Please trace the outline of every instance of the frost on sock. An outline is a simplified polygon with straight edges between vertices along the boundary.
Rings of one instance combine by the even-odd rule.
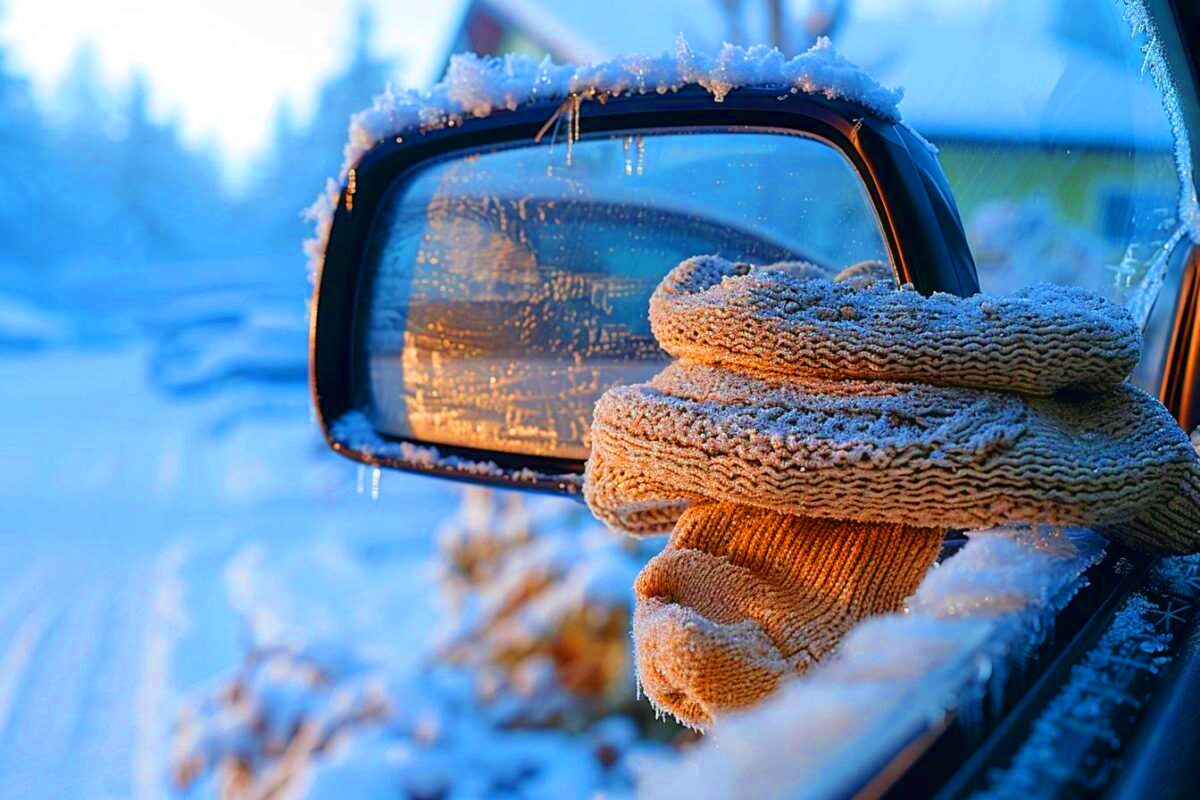
[[[834,379],[874,379],[1000,389],[1045,396],[1067,387],[1106,388],[1120,383],[1130,374],[1141,354],[1141,332],[1128,311],[1078,287],[1045,284],[1024,288],[1008,297],[934,295],[925,298],[907,286],[898,290],[869,271],[870,263],[847,268],[836,283],[780,264],[754,268],[711,255],[685,260],[664,278],[650,300],[650,320],[657,341],[670,355],[708,364]]]
[[[584,493],[594,513],[612,527],[636,534],[665,532],[688,504],[717,498],[794,514],[862,521],[972,528],[1018,523],[1093,526],[1141,551],[1183,555],[1200,550],[1200,457],[1161,403],[1123,381],[1140,354],[1140,333],[1127,312],[1080,289],[1040,285],[1006,298],[922,296],[873,277],[878,267],[847,270],[840,283],[813,276],[806,265],[760,268],[701,256],[682,263],[663,280],[651,300],[651,323],[661,346],[679,359],[647,383],[611,389],[596,402]]]
[[[596,404],[592,452],[585,480],[585,495],[593,512],[612,527],[636,534],[664,532],[686,505],[716,498],[795,514],[862,521],[974,528],[1021,522],[1105,527],[1107,534],[1143,551],[1183,554],[1200,549],[1200,457],[1161,403],[1126,383],[1105,393],[1072,399],[1025,398],[1009,393],[897,383],[800,379],[768,374],[741,374],[682,361],[671,364],[649,383],[611,389]]]

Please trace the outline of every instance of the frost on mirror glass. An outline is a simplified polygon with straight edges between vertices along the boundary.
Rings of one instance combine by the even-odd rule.
[[[382,203],[367,250],[356,368],[360,400],[375,427],[384,434],[436,444],[571,459],[586,459],[593,402],[610,386],[647,379],[666,363],[648,328],[648,300],[659,280],[680,261],[702,253],[759,263],[801,259],[837,269],[866,259],[889,262],[874,210],[856,173],[838,152],[821,142],[796,135],[747,131],[712,130],[655,134],[545,137],[542,144],[458,155],[400,177]]]

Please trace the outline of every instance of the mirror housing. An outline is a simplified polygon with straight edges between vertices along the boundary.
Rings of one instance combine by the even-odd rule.
[[[389,138],[372,147],[351,170],[338,198],[322,265],[316,277],[310,336],[310,381],[317,419],[332,449],[365,464],[473,482],[577,495],[582,487],[583,460],[451,446],[379,433],[356,405],[355,336],[364,277],[363,265],[376,217],[389,190],[400,178],[426,165],[464,153],[537,142],[563,108],[559,102],[543,102],[464,121],[458,125]],[[953,197],[931,147],[905,125],[881,120],[856,104],[773,88],[739,88],[728,93],[720,103],[698,85],[665,94],[627,94],[584,104],[573,97],[587,134],[701,130],[745,130],[799,134],[823,142],[842,154],[861,180],[878,220],[897,278],[925,294],[939,291],[965,296],[978,292],[978,279]]]

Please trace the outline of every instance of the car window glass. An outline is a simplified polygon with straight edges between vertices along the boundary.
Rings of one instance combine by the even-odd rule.
[[[1005,293],[1040,281],[1081,285],[1127,304],[1134,304],[1138,286],[1177,229],[1179,187],[1169,123],[1141,50],[1145,37],[1133,35],[1124,18],[1125,4],[1102,0],[1043,3],[978,0],[974,2],[869,2],[857,7],[855,18],[833,37],[839,49],[884,82],[905,87],[904,117],[940,149],[939,158],[954,192],[985,293]]]

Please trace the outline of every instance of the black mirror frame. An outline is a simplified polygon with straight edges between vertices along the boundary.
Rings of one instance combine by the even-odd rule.
[[[718,104],[707,90],[694,86],[670,94],[628,95],[581,104],[581,124],[587,133],[663,129],[712,128],[773,130],[803,134],[823,141],[845,155],[861,178],[876,212],[899,279],[926,295],[938,291],[966,297],[979,291],[977,274],[951,190],[932,150],[906,126],[881,120],[857,105],[781,89],[747,88],[732,91]],[[410,132],[380,142],[362,157],[339,194],[323,262],[315,281],[310,334],[310,386],[318,422],[327,441],[336,452],[362,463],[476,483],[576,495],[581,491],[582,461],[508,454],[381,436],[384,441],[433,447],[449,460],[408,460],[354,449],[333,438],[332,423],[355,408],[351,390],[355,314],[358,306],[362,262],[377,207],[396,178],[425,161],[458,151],[468,151],[534,139],[561,105],[549,101],[466,121],[457,126]],[[498,470],[469,468],[462,462],[494,464]]]

